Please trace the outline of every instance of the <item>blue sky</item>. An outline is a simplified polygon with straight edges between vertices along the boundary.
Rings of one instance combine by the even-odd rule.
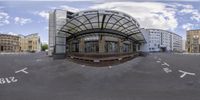
[[[137,1],[127,0],[120,2],[120,0],[76,0],[74,1],[16,1],[0,1],[0,33],[19,34],[26,35],[32,33],[39,33],[40,37],[43,42],[48,42],[48,12],[56,8],[69,10],[74,11],[78,11],[92,9],[110,9],[115,10],[122,11],[130,15],[138,20],[142,28],[157,28],[171,31],[180,35],[185,39],[186,30],[193,29],[200,29],[200,1],[185,1],[180,0],[174,1],[153,1],[155,0],[138,2]]]

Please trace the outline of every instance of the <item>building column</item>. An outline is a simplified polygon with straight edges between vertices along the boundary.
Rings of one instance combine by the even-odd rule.
[[[104,53],[105,51],[105,37],[101,35],[99,39],[99,53]]]
[[[119,53],[123,53],[123,44],[121,39],[118,39],[119,47]]]
[[[130,49],[129,52],[133,53],[133,45],[131,41],[130,45]]]
[[[138,45],[140,44],[135,44],[136,49],[136,53],[138,50]]]
[[[85,47],[84,38],[81,38],[79,42],[79,51],[80,53],[84,53],[85,51]]]

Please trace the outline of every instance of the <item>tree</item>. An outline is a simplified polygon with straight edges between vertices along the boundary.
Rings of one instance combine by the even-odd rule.
[[[48,49],[48,45],[46,44],[42,44],[41,49],[42,47],[42,51],[44,51]]]

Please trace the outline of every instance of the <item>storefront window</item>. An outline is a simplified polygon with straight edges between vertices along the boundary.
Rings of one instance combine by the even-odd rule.
[[[99,46],[98,41],[86,41],[85,44],[85,52],[88,53],[99,52]]]
[[[105,51],[109,53],[118,52],[118,43],[113,41],[106,41],[105,50]]]
[[[79,44],[77,43],[72,43],[72,52],[79,52]]]
[[[128,44],[124,43],[123,46],[123,52],[130,52],[130,44]]]

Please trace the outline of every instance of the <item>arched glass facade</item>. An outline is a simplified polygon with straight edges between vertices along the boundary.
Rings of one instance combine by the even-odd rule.
[[[62,27],[58,30],[58,35],[59,39],[55,39],[55,41],[57,41],[65,39],[66,51],[69,54],[75,53],[94,54],[112,54],[131,53],[136,52],[136,48],[138,44],[145,42],[146,42],[143,35],[140,30],[140,26],[138,22],[135,19],[128,15],[121,12],[119,12],[111,10],[91,10],[89,11],[84,11],[73,14],[70,18],[67,18],[65,24],[61,26]],[[55,45],[58,44],[59,43],[55,43]],[[54,48],[57,49],[59,48]]]

